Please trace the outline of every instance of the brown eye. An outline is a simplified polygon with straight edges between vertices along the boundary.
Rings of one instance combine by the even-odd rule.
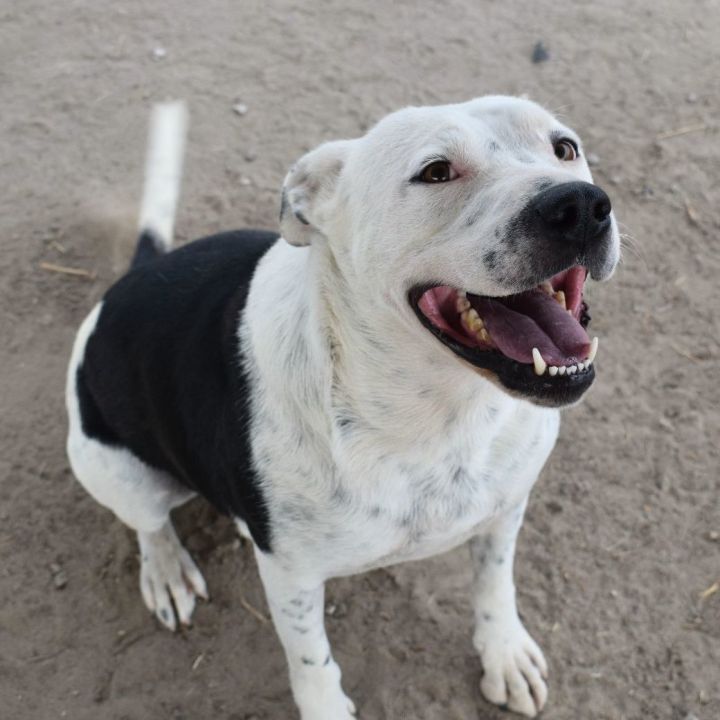
[[[418,179],[423,182],[428,183],[438,183],[447,182],[456,178],[457,174],[452,168],[450,163],[446,161],[436,161],[425,167],[420,174]]]
[[[558,141],[554,145],[554,152],[557,158],[562,161],[571,161],[576,160],[579,154],[578,149],[575,143],[568,139],[563,139]]]

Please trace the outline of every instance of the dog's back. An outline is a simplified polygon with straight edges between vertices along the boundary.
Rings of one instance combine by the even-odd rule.
[[[120,469],[126,463],[141,465],[147,477],[163,474],[168,482],[202,494],[221,511],[244,519],[260,548],[268,545],[265,510],[252,476],[249,448],[247,394],[237,330],[254,270],[260,258],[278,238],[277,233],[250,230],[222,233],[171,251],[175,210],[179,193],[186,121],[184,105],[170,104],[156,107],[151,124],[144,194],[140,215],[140,234],[130,268],[107,292],[85,322],[76,342],[68,376],[67,392],[70,421],[69,455],[79,477],[97,474],[99,466],[110,466],[121,476],[134,474]],[[97,463],[87,463],[88,456],[99,458]],[[87,476],[85,486],[97,481]]]

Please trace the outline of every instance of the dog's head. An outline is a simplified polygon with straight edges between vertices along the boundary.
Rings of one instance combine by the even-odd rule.
[[[597,340],[591,340],[586,330],[590,318],[582,292],[587,275],[599,281],[610,277],[619,259],[619,236],[607,194],[594,184],[578,136],[537,104],[520,98],[491,96],[456,105],[404,109],[385,118],[360,139],[328,143],[305,155],[286,177],[281,215],[282,234],[291,244],[327,243],[350,287],[367,301],[395,309],[399,321],[426,328],[428,342],[439,342],[472,367],[507,390],[542,405],[561,406],[577,401],[593,382]]]

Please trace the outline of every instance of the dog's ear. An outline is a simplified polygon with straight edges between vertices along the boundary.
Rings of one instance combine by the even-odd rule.
[[[336,141],[323,144],[305,155],[290,169],[283,184],[280,217],[280,229],[282,235],[288,243],[298,246],[309,245],[316,236],[325,236],[324,229],[331,202],[334,198],[337,181],[343,169],[351,141]]]

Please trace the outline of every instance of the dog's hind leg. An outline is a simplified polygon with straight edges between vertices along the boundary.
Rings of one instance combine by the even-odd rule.
[[[299,708],[302,720],[352,720],[355,716],[355,706],[342,690],[340,669],[332,656],[324,625],[324,583],[304,582],[295,574],[287,571],[271,556],[256,549],[257,562],[276,630],[286,653],[294,699]]]
[[[524,627],[518,615],[513,578],[513,564],[516,540],[523,519],[525,502],[515,510],[497,521],[491,531],[473,539],[470,546],[474,573],[474,605],[476,622],[474,644],[481,657],[484,673],[481,683],[481,691],[488,700],[499,705],[507,705],[510,710],[532,718],[541,711],[547,699],[547,665],[542,652]]]
[[[113,511],[122,522],[137,532],[141,555],[140,587],[145,603],[165,626],[174,630],[178,622],[189,624],[197,596],[207,597],[205,582],[195,564],[177,538],[170,519],[171,510],[187,501],[193,494],[168,474],[147,465],[126,448],[102,442],[86,433],[82,423],[77,377],[87,339],[94,329],[100,310],[98,305],[84,321],[77,336],[68,373],[66,395],[69,424],[67,452],[75,476],[96,501]]]

